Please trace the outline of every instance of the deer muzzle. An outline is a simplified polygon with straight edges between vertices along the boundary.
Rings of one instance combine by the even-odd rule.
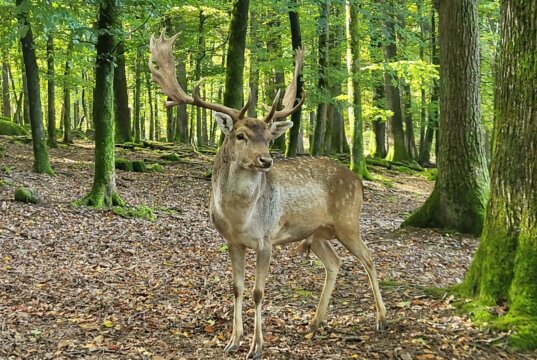
[[[261,154],[257,156],[255,166],[258,171],[269,171],[273,164],[273,160],[269,153],[265,153],[267,154]]]

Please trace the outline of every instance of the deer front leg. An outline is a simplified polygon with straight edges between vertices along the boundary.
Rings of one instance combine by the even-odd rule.
[[[256,273],[255,286],[253,296],[255,307],[254,334],[251,346],[247,358],[257,359],[261,358],[263,344],[262,325],[262,305],[266,280],[268,274],[271,255],[271,247],[260,249],[258,249],[256,255]]]
[[[243,332],[242,309],[244,285],[245,252],[245,247],[229,244],[229,252],[232,266],[233,282],[234,304],[234,312],[232,336],[224,350],[226,352],[234,351],[238,349]]]

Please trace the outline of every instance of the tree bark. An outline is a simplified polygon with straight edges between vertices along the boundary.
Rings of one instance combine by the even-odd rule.
[[[125,51],[126,51],[123,39],[121,39],[117,45],[117,52],[116,67],[114,71],[114,82],[113,86],[114,94],[114,115],[116,131],[115,134],[115,139],[116,143],[123,143],[132,141],[131,126],[131,112],[129,106],[127,82],[126,72]],[[122,26],[119,22],[118,27]]]
[[[146,71],[145,77],[147,94],[149,109],[149,137],[148,135],[149,140],[155,140],[155,121],[153,107],[152,85],[152,82],[149,73],[149,71]]]
[[[205,56],[205,45],[204,26],[206,18],[202,9],[200,9],[199,12],[198,35],[198,53],[196,59],[195,67],[195,71],[196,81],[199,81],[202,77],[202,63]],[[202,112],[203,110],[200,108],[196,108],[196,143],[199,145],[206,145],[206,139],[207,135],[203,133],[204,131],[202,124],[203,119]]]
[[[249,0],[235,0],[233,6],[231,24],[230,22],[229,39],[227,53],[227,61],[224,98],[224,105],[232,108],[239,109],[243,106],[243,77],[245,57],[244,58],[248,20]]]
[[[23,114],[22,121],[23,119],[23,124],[30,124],[31,120],[30,118],[30,114],[29,93],[27,79],[27,74],[25,60],[23,57],[22,64],[22,74],[21,72],[22,78],[23,92],[24,96],[23,97]],[[25,1],[27,0],[22,0]],[[32,40],[33,42],[33,37]]]
[[[352,99],[352,105],[348,109],[349,122],[352,124],[352,146],[350,154],[350,170],[363,179],[372,179],[367,169],[364,155],[363,132],[362,107],[361,100],[361,86],[360,82],[361,78],[360,69],[360,45],[359,16],[358,5],[353,0],[346,0],[347,45],[350,51],[347,51],[347,69],[352,84],[348,90],[349,99]]]
[[[18,22],[21,27],[26,29],[26,33],[20,38],[22,48],[24,63],[26,71],[29,112],[32,136],[34,159],[34,171],[38,173],[45,173],[54,176],[54,172],[50,166],[46,142],[46,138],[43,126],[39,77],[39,71],[36,59],[34,41],[31,27],[28,20],[27,5],[26,0],[16,0],[16,4],[18,8]]]
[[[53,148],[57,148],[56,131],[55,102],[55,82],[54,59],[54,43],[53,39],[52,34],[49,34],[47,38],[47,136],[47,143],[49,147]]]
[[[81,202],[86,205],[98,207],[117,205],[125,205],[117,191],[115,179],[115,155],[114,132],[114,105],[113,100],[114,86],[114,51],[116,43],[113,35],[117,27],[117,20],[118,10],[116,6],[116,0],[100,0],[97,27],[98,34],[96,49],[95,83],[93,107],[95,130],[95,172],[92,190]]]
[[[258,62],[259,52],[261,45],[258,34],[257,35],[258,27],[257,16],[254,11],[250,11],[250,35],[251,41],[250,58],[249,81],[249,85],[251,100],[248,109],[248,116],[253,118],[257,118],[257,113],[256,106],[258,98],[259,86],[259,69]]]
[[[286,156],[291,157],[296,156],[299,149],[300,140],[301,120],[302,110],[300,109],[290,117],[293,123],[293,127],[289,130],[289,139],[286,151]],[[295,50],[302,47],[302,40],[301,35],[299,15],[297,11],[298,5],[297,0],[293,0],[292,5],[293,6],[288,13],[290,22],[292,46],[293,50]],[[302,97],[303,85],[302,76],[300,73],[297,82],[297,91],[296,98],[299,99]]]
[[[318,90],[323,93],[327,93],[328,90],[327,71],[329,61],[328,56],[328,44],[329,40],[328,23],[330,4],[328,0],[324,0],[319,3],[320,11],[320,15],[318,19],[318,31],[319,37],[318,42],[318,59],[319,63],[318,86]],[[327,101],[323,99],[317,108],[315,123],[315,128],[313,138],[313,145],[310,145],[310,151],[313,156],[324,154],[324,137],[326,129],[327,115],[328,106]]]
[[[177,105],[175,124],[174,138],[175,142],[190,144],[188,128],[188,116],[186,104]],[[188,92],[187,86],[186,65],[183,56],[177,56],[176,61],[176,71],[179,84],[184,91]],[[177,22],[177,32],[181,32],[184,31],[184,23],[180,18]],[[183,48],[181,36],[175,42],[175,48]]]
[[[491,195],[488,203],[484,228],[482,237],[463,286],[469,295],[475,296],[485,305],[504,305],[509,309],[507,315],[502,318],[503,323],[519,325],[509,340],[509,344],[517,348],[532,349],[537,348],[537,336],[535,322],[537,315],[537,161],[537,90],[535,86],[537,73],[537,0],[524,1],[520,0],[502,0],[501,5],[501,38],[499,62],[495,92],[494,150],[491,169]]]
[[[141,96],[141,74],[142,48],[138,47],[136,55],[135,72],[135,81],[134,104],[134,142],[139,143],[141,140],[141,127],[140,118]]]
[[[487,200],[489,179],[483,145],[483,138],[480,120],[480,83],[477,8],[477,0],[442,0],[437,2],[440,19],[439,25],[440,45],[440,111],[441,115],[438,162],[438,178],[432,193],[423,206],[405,221],[404,225],[423,227],[438,227],[452,229],[462,232],[479,234],[482,229],[485,206]]]

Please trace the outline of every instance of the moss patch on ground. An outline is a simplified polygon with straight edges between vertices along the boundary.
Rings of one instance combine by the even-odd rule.
[[[118,206],[111,208],[112,212],[120,216],[125,217],[129,217],[143,219],[150,221],[156,221],[156,216],[152,208],[145,206],[141,205],[139,206]]]
[[[23,135],[27,135],[28,133],[24,128],[17,124],[8,120],[7,118],[1,117],[0,118],[0,135],[15,136]]]
[[[40,199],[39,195],[35,189],[27,187],[20,187],[15,190],[14,197],[15,201],[34,204],[38,203]]]

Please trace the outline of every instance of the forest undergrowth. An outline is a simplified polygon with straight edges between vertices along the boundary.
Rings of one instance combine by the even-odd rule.
[[[128,205],[149,208],[156,217],[154,221],[126,216],[122,213],[74,206],[72,202],[83,197],[91,187],[93,176],[93,146],[87,142],[49,150],[56,177],[32,173],[32,145],[2,141],[7,148],[0,164],[11,168],[10,185],[0,191],[0,359],[187,359],[244,358],[252,335],[254,262],[253,251],[248,256],[245,301],[245,339],[238,353],[224,356],[223,349],[230,335],[233,301],[230,264],[225,243],[209,221],[210,182],[203,176],[211,169],[212,157],[192,152],[185,161],[164,163],[164,173],[140,173],[117,171],[117,186],[121,197]],[[507,334],[477,327],[454,307],[455,299],[442,289],[461,282],[478,243],[477,238],[425,229],[399,228],[403,219],[426,199],[435,184],[424,177],[372,167],[372,174],[383,181],[365,181],[365,200],[361,226],[363,237],[373,252],[388,313],[388,327],[383,333],[376,333],[373,298],[365,271],[340,245],[335,246],[343,261],[327,318],[327,326],[315,335],[308,333],[307,326],[314,313],[324,279],[324,270],[313,254],[309,260],[297,254],[293,245],[275,249],[267,285],[264,312],[265,359],[524,359],[535,358],[535,353],[514,353],[507,349]],[[117,157],[160,162],[161,151],[117,149]],[[27,186],[37,190],[41,200],[36,205],[13,201],[16,186]]]

